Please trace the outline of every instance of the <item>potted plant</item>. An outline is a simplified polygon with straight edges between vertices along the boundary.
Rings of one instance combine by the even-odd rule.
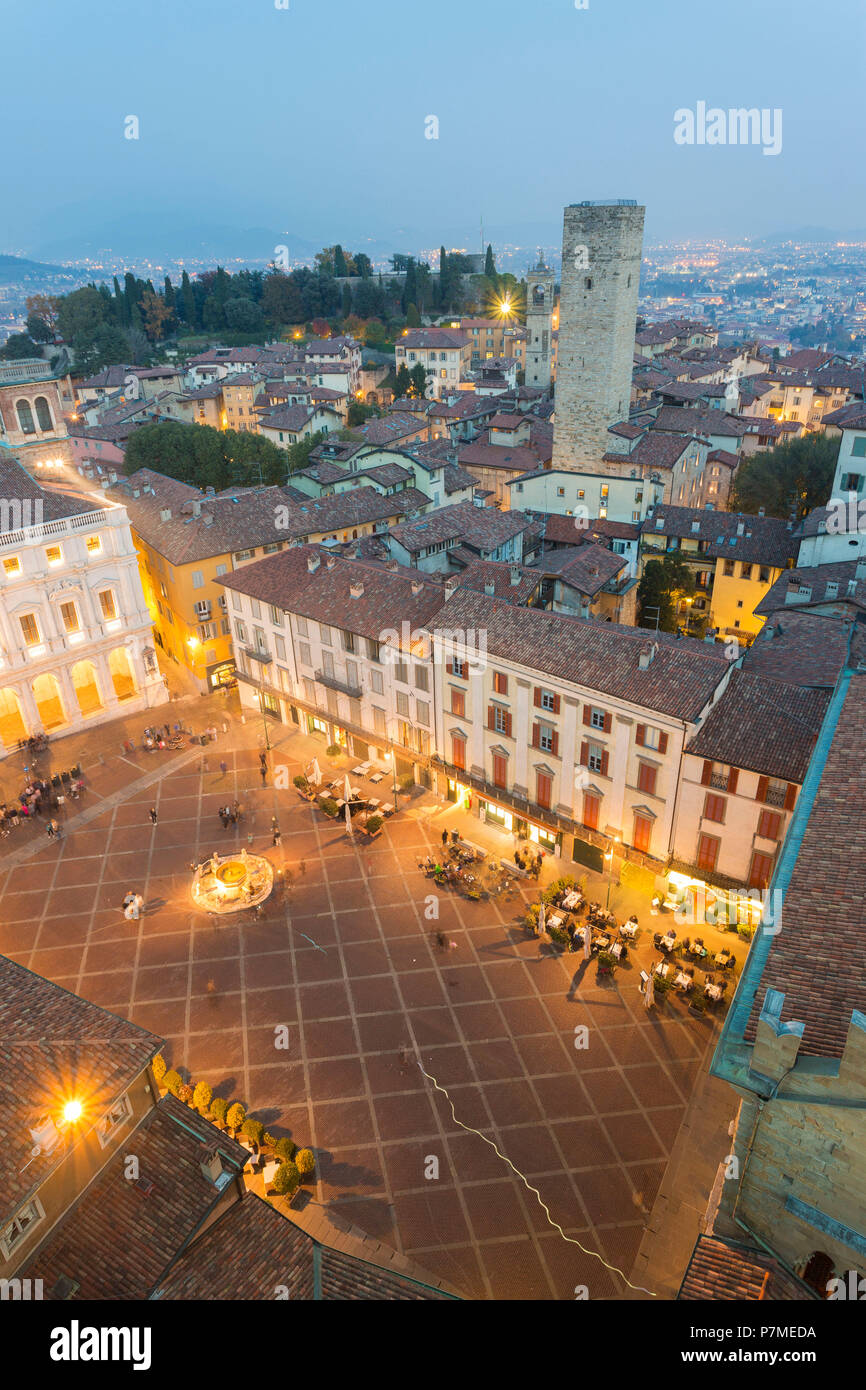
[[[293,779],[294,785],[305,799],[309,799],[311,788],[308,779],[302,774],[298,774]]]
[[[155,1080],[158,1086],[163,1085],[167,1067],[165,1060],[160,1053],[153,1058],[151,1065],[151,1069]]]
[[[226,1126],[227,1113],[229,1108],[228,1101],[221,1097],[215,1097],[211,1102],[209,1113],[211,1120],[221,1128]]]
[[[308,1149],[302,1149],[297,1152],[295,1159],[295,1164],[299,1173],[301,1181],[312,1176],[315,1170],[315,1157],[312,1151]]]
[[[194,1108],[203,1116],[207,1115],[212,1101],[212,1090],[208,1083],[201,1081],[196,1084],[193,1092],[192,1103]]]
[[[189,1084],[183,1083],[177,1090],[175,1094],[182,1103],[188,1105],[192,1104],[194,1093],[193,1089]]]
[[[367,834],[372,838],[380,833],[383,823],[383,817],[375,814],[368,817],[365,827]]]
[[[703,995],[700,994],[691,996],[689,1003],[689,1012],[698,1017],[703,1017],[706,1013],[706,1001]]]
[[[660,1007],[664,1002],[666,997],[670,990],[670,981],[666,978],[654,974],[653,981],[654,1003]]]
[[[285,1162],[290,1161],[294,1158],[296,1151],[296,1146],[292,1140],[288,1138],[281,1138],[274,1144],[274,1150],[275,1156]]]
[[[300,1182],[300,1175],[296,1164],[291,1161],[286,1161],[279,1166],[274,1176],[272,1186],[274,1192],[278,1195],[285,1196],[291,1201],[298,1189]]]
[[[326,749],[326,755],[330,758],[335,759],[341,756],[343,751],[341,745],[338,743],[332,743]]]
[[[597,972],[599,976],[613,976],[617,965],[617,960],[609,951],[600,951],[597,958],[598,964],[598,970]]]
[[[166,1091],[176,1096],[183,1084],[182,1079],[178,1072],[172,1069],[164,1073],[162,1081],[162,1085]]]
[[[226,1118],[227,1125],[236,1135],[242,1128],[246,1115],[245,1107],[239,1102],[235,1102],[229,1107]]]
[[[264,1127],[261,1121],[247,1116],[242,1125],[242,1132],[245,1138],[249,1139],[254,1145],[257,1151],[261,1148],[264,1134]]]
[[[320,798],[319,805],[324,814],[332,818],[336,817],[338,809],[336,800],[329,796],[324,796]]]

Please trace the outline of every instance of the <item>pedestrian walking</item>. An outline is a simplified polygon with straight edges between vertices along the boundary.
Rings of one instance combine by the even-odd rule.
[[[223,719],[222,726],[222,730],[225,735],[228,731],[228,726],[227,722]]]
[[[151,807],[149,813],[152,824],[156,826],[158,819],[158,815],[157,811],[155,807]]]
[[[225,807],[221,807],[218,813],[222,822],[223,829],[227,829],[230,822],[230,817],[228,809]]]
[[[227,763],[222,759],[219,765],[222,776],[225,777],[227,773]]]
[[[281,830],[278,824],[275,822],[272,827],[273,843],[273,847],[278,847],[281,842]]]
[[[306,871],[306,865],[304,860],[301,860],[299,864],[299,871],[301,875],[305,875]]]
[[[170,737],[171,733],[171,729],[169,724],[165,722],[164,728],[166,739]]]
[[[259,755],[260,763],[262,767],[267,768],[267,755],[265,751],[261,751]]]
[[[204,774],[209,773],[209,763],[206,757],[202,761],[202,770]]]
[[[60,828],[58,822],[53,819],[48,822],[47,833],[49,838],[60,838]]]
[[[267,780],[267,768],[264,764],[260,767],[260,771],[262,782],[263,788],[266,784]]]
[[[449,836],[448,835],[448,830],[443,828],[441,839],[443,847],[447,846]]]

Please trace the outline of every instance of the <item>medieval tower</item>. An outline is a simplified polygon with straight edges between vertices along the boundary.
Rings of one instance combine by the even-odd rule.
[[[552,374],[551,370],[555,279],[553,271],[544,264],[542,254],[539,250],[538,264],[526,274],[526,327],[527,331],[525,385],[550,391]]]
[[[612,445],[607,429],[618,420],[628,419],[645,208],[630,200],[574,203],[564,209],[561,285],[553,456],[553,467],[572,468],[599,462]]]

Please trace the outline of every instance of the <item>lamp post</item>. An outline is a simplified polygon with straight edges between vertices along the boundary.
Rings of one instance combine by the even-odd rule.
[[[608,886],[606,904],[606,910],[609,910],[612,885],[612,867],[614,855],[614,844],[618,843],[618,836],[611,845],[610,849],[605,853],[604,858],[608,863]]]
[[[398,792],[397,794],[396,771],[396,754],[393,748],[389,752],[389,757],[392,763],[393,783],[394,805],[396,811]]]

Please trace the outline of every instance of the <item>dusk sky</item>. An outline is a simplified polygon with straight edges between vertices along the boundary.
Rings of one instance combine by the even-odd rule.
[[[401,0],[289,0],[285,11],[270,0],[152,0],[137,6],[100,0],[4,0],[5,195],[0,220],[0,251],[73,256],[77,243],[183,254],[191,237],[208,228],[281,230],[317,244],[379,237],[399,249],[478,242],[481,215],[490,240],[528,242],[558,238],[563,204],[587,198],[634,197],[647,205],[646,237],[744,237],[818,226],[842,232],[866,228],[866,196],[857,153],[863,137],[862,72],[866,19],[864,0],[727,0],[720,6],[681,0],[593,0],[581,11],[569,0],[441,0],[424,7]],[[673,141],[674,111],[704,101],[710,107],[782,108],[783,148],[776,158],[756,146],[679,146]],[[140,121],[140,139],[124,139],[124,119],[133,114]],[[425,139],[425,117],[438,117],[439,139]]]

